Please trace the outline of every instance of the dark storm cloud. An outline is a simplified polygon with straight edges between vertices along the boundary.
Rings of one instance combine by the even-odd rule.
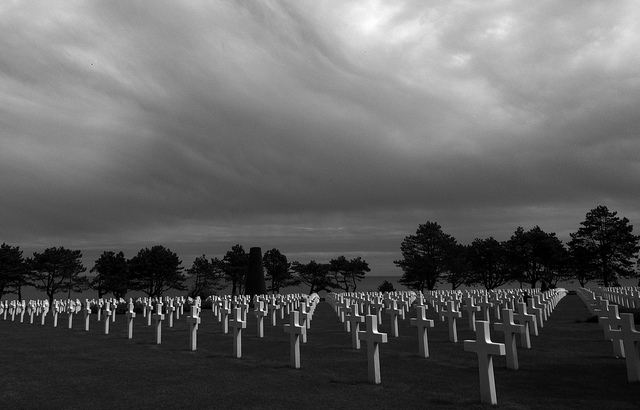
[[[297,255],[374,251],[391,261],[403,237],[428,220],[435,220],[462,242],[491,235],[504,240],[520,225],[568,234],[592,207],[602,203],[637,222],[639,182],[640,35],[638,6],[632,1],[609,4],[574,2],[496,3],[353,2],[157,2],[153,4],[100,2],[57,5],[47,2],[21,2],[2,6],[0,56],[1,219],[7,243],[123,247],[162,242],[196,255],[236,243],[276,244]]]

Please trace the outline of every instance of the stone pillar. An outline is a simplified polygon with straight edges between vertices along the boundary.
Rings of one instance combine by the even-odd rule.
[[[266,294],[266,285],[263,268],[262,253],[260,247],[250,247],[249,262],[245,285],[245,294],[250,296]]]

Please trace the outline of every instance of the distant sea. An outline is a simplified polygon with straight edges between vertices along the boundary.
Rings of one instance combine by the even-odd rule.
[[[395,290],[404,291],[409,289],[397,283],[401,276],[366,276],[361,282],[358,282],[356,291],[361,292],[370,292],[377,291],[378,286],[386,280],[394,285]],[[67,299],[67,298],[84,300],[85,299],[96,299],[98,295],[96,290],[89,290],[79,293],[73,291],[70,295],[68,292],[55,294],[55,299]],[[24,300],[37,299],[46,299],[46,293],[37,291],[32,287],[22,288],[22,296]],[[301,293],[308,294],[310,289],[307,285],[296,286],[282,289],[280,293],[285,294]],[[560,282],[557,287],[562,287],[570,290],[580,288],[578,282]],[[186,295],[186,291],[168,290],[163,296],[182,296]],[[638,286],[638,280],[620,280],[621,286]],[[126,294],[126,298],[134,298],[146,296],[142,293],[132,291]],[[223,290],[218,292],[219,295],[226,295],[231,293],[231,285]],[[436,289],[448,290],[452,288],[450,284],[441,284]],[[13,294],[3,295],[2,299],[14,300],[18,296]],[[503,288],[511,288],[520,287],[517,283],[501,286]],[[589,282],[586,287],[591,288],[597,288],[596,282]],[[472,287],[462,286],[457,289],[468,289]],[[322,297],[327,292],[321,292]],[[104,297],[113,297],[109,294]]]

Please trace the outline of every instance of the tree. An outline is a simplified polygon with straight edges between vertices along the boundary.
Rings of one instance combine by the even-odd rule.
[[[568,245],[573,256],[579,255],[584,258],[580,262],[582,266],[589,266],[595,278],[602,285],[606,287],[616,283],[620,277],[634,277],[633,259],[637,258],[637,253],[640,249],[639,243],[640,237],[632,233],[633,227],[627,218],[620,218],[616,216],[618,212],[610,212],[606,206],[601,205],[589,211],[577,232],[570,234],[572,238]]]
[[[245,252],[243,248],[239,243],[231,247],[231,251],[227,251],[220,264],[221,269],[226,280],[232,283],[232,295],[243,294],[244,287],[249,263],[249,254]]]
[[[434,222],[429,222],[419,225],[415,235],[408,235],[401,244],[403,259],[393,262],[404,271],[403,276],[398,282],[410,289],[423,292],[425,288],[432,290],[449,269],[451,255],[455,248],[456,240],[450,235],[443,232],[440,225]]]
[[[266,271],[266,277],[271,279],[271,284],[267,289],[274,294],[279,293],[281,288],[293,286],[298,286],[301,282],[299,278],[296,278],[291,270],[291,265],[287,260],[286,256],[281,253],[278,249],[274,248],[264,253],[263,264]]]
[[[377,288],[378,292],[384,293],[385,292],[394,292],[395,290],[394,285],[390,282],[386,280],[384,280]]]
[[[561,241],[557,238],[555,233],[546,233],[538,225],[526,232],[519,226],[506,244],[509,260],[517,274],[515,278],[521,283],[529,283],[531,288],[535,288],[539,282],[555,285],[563,276],[563,269],[566,258],[566,251]]]
[[[573,247],[570,241],[569,246],[569,268],[571,271],[571,279],[576,279],[582,288],[589,282],[596,279],[596,267],[590,251],[585,247]]]
[[[102,298],[105,294],[112,293],[116,299],[124,298],[127,292],[131,287],[129,273],[129,264],[122,251],[116,253],[112,251],[104,251],[102,255],[96,260],[94,265],[89,272],[97,274],[89,284],[91,289],[97,290],[98,294],[98,298]]]
[[[347,292],[354,291],[355,293],[357,286],[357,282],[361,281],[365,276],[366,272],[371,272],[367,262],[360,257],[348,260],[343,256],[337,258],[330,261],[330,272],[333,273],[335,286]]]
[[[292,262],[291,268],[298,276],[302,283],[310,286],[309,295],[319,292],[322,290],[331,291],[333,286],[329,273],[330,265],[326,264],[318,263],[312,260],[309,264],[301,264],[296,261]]]
[[[141,249],[138,254],[129,260],[129,265],[131,282],[131,289],[144,292],[149,297],[161,297],[165,291],[172,289],[181,290],[187,290],[183,284],[186,278],[182,272],[183,268],[180,260],[177,255],[161,245],[155,245],[151,249],[147,248]]]
[[[193,263],[191,268],[187,269],[187,274],[192,278],[194,282],[189,292],[189,296],[193,298],[199,296],[202,298],[206,298],[211,295],[215,294],[216,291],[224,289],[228,284],[220,284],[220,280],[223,279],[223,275],[221,267],[221,261],[216,258],[208,260],[204,254],[201,256],[196,258]]]
[[[471,275],[472,269],[470,259],[470,246],[468,245],[456,244],[449,258],[449,268],[444,276],[447,282],[452,285],[452,290],[456,290],[460,286],[467,283]]]
[[[29,270],[29,275],[36,289],[45,292],[51,306],[55,294],[59,292],[69,291],[78,282],[83,281],[79,274],[87,270],[81,262],[82,254],[80,250],[75,251],[67,249],[63,247],[52,247],[45,249],[43,253],[34,252],[32,258],[28,258],[26,262]]]
[[[23,257],[23,253],[18,246],[13,247],[4,243],[0,247],[0,299],[4,294],[11,293],[18,293],[18,300],[22,300],[21,290],[22,286],[28,285],[27,271],[25,267],[25,262]]]
[[[470,258],[472,275],[469,281],[471,283],[477,283],[483,285],[487,290],[491,290],[509,282],[512,280],[511,273],[507,260],[507,256],[505,248],[505,244],[498,241],[492,237],[485,239],[475,239],[470,246]]]

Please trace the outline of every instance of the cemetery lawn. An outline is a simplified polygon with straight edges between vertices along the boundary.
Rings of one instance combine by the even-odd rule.
[[[85,333],[81,314],[75,317],[72,329],[68,329],[67,315],[60,315],[57,329],[48,315],[46,325],[23,323],[0,320],[0,407],[6,409],[130,409],[230,408],[247,409],[327,408],[344,409],[410,408],[465,409],[488,408],[511,409],[640,409],[640,384],[627,382],[625,360],[612,357],[612,349],[597,324],[588,321],[590,314],[577,295],[568,295],[561,301],[537,336],[531,336],[532,350],[518,348],[520,370],[507,370],[505,357],[494,358],[498,406],[481,405],[476,354],[463,350],[463,340],[476,338],[469,329],[466,313],[458,323],[458,343],[449,343],[447,324],[436,319],[433,311],[428,310],[428,317],[435,320],[435,327],[428,330],[430,357],[422,360],[418,355],[417,329],[409,326],[409,317],[400,321],[400,336],[380,346],[381,385],[367,384],[367,366],[366,343],[359,351],[351,350],[351,339],[326,301],[318,305],[309,330],[307,343],[301,345],[301,370],[289,368],[289,335],[283,331],[283,320],[274,328],[265,320],[265,338],[256,337],[256,317],[250,314],[242,340],[242,359],[232,357],[232,334],[222,334],[222,326],[209,310],[202,312],[197,351],[189,351],[189,333],[185,315],[176,320],[172,329],[165,320],[162,329],[162,344],[156,345],[154,330],[139,313],[136,318],[133,339],[127,340],[125,316],[118,315],[107,336],[96,315],[91,315],[91,330]],[[385,315],[379,331],[389,333],[389,318]],[[492,340],[502,342],[502,333],[492,332]]]

